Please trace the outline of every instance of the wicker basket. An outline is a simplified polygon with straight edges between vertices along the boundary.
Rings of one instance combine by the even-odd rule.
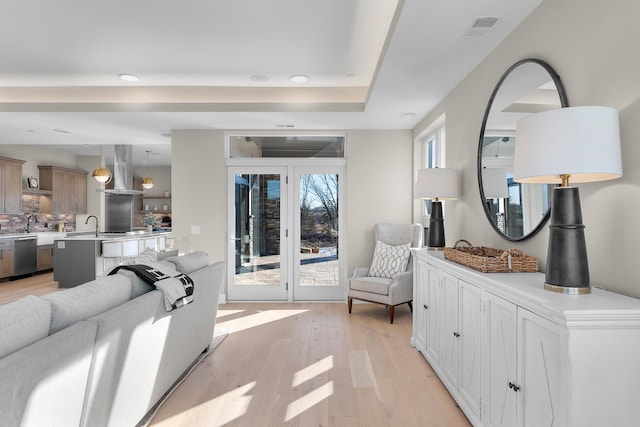
[[[538,272],[538,263],[535,257],[527,255],[519,249],[511,248],[505,251],[487,247],[475,247],[465,240],[458,240],[453,248],[444,248],[444,257],[449,260],[486,273],[497,272]],[[460,246],[460,243],[464,243],[469,246]]]

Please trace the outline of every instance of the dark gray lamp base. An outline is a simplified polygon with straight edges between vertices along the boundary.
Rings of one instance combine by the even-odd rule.
[[[445,246],[444,223],[442,209],[442,203],[439,201],[432,201],[431,213],[429,223],[428,238],[427,243],[428,249],[437,250],[442,250]]]
[[[566,294],[587,294],[591,292],[586,246],[580,203],[578,187],[558,187],[554,188],[551,209],[551,215],[545,281],[545,289]]]

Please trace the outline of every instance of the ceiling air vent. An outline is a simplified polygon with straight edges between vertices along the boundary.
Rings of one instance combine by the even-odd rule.
[[[464,35],[470,37],[480,37],[485,35],[488,31],[492,29],[500,18],[501,17],[495,17],[488,16],[484,17],[476,17],[473,23],[470,28],[466,31]]]

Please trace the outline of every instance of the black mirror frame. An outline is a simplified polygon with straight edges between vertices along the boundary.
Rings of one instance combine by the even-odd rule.
[[[563,85],[559,76],[551,66],[546,62],[542,60],[534,58],[527,58],[518,61],[508,68],[500,78],[497,83],[491,94],[486,107],[482,122],[478,146],[477,163],[477,173],[480,196],[483,209],[488,220],[494,230],[503,238],[509,241],[523,241],[532,237],[541,229],[548,220],[550,215],[550,209],[548,209],[543,217],[534,229],[520,237],[512,237],[507,235],[501,231],[491,217],[491,213],[487,205],[483,187],[482,176],[482,159],[483,143],[486,125],[491,109],[494,100],[503,82],[510,73],[520,66],[527,63],[535,63],[541,66],[548,72],[556,87],[562,108],[568,107],[569,105],[566,93]]]

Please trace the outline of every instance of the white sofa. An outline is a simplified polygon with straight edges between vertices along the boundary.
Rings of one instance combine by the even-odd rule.
[[[135,426],[211,344],[216,317],[219,291],[223,280],[224,262],[210,263],[207,255],[201,251],[178,257],[171,257],[159,262],[187,275],[194,280],[194,302],[169,312],[165,309],[162,293],[139,279],[129,270],[41,297],[29,296],[0,307],[0,426]]]

